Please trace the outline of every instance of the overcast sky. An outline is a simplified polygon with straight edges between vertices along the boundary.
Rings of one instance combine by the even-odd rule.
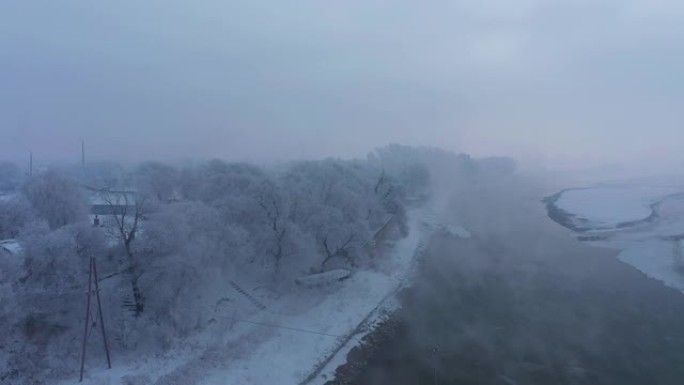
[[[680,165],[684,157],[684,4],[681,0],[486,0],[457,1],[353,0],[140,1],[1,0],[0,9],[0,158],[23,159],[29,150],[42,159],[78,160],[81,139],[85,139],[90,157],[137,160],[221,157],[232,160],[265,160],[362,156],[374,147],[390,143],[433,145],[477,155],[513,155],[527,160],[595,164],[651,159]]]

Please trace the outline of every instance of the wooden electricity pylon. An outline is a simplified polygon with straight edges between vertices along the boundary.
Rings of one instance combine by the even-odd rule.
[[[102,311],[95,258],[91,257],[90,260],[89,275],[88,290],[87,294],[86,311],[85,328],[82,349],[82,353],[80,369],[80,377],[79,382],[82,382],[84,374],[85,356],[88,337],[90,333],[97,325],[97,318],[99,318],[108,367],[110,369],[112,368],[111,363],[109,350]],[[91,300],[93,291],[92,289],[93,281],[96,289],[94,290],[97,303],[98,312],[96,317],[91,317]]]

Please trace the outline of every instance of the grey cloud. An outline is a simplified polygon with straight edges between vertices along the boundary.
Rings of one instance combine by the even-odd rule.
[[[684,7],[674,0],[436,1],[285,1],[250,1],[43,2],[5,1],[0,7],[0,129],[4,140],[2,158],[18,158],[30,150],[48,159],[71,159],[83,137],[97,157],[122,159],[210,157],[261,160],[332,156],[360,156],[375,146],[393,142],[441,146],[478,155],[505,154],[531,159],[552,158],[575,162],[631,162],[658,156],[674,163],[683,161],[676,143],[684,138],[679,111],[684,99],[681,74],[684,52],[678,48],[684,35]]]

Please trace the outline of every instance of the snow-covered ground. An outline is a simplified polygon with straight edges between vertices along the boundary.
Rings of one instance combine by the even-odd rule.
[[[621,250],[618,256],[620,260],[633,266],[649,276],[659,280],[671,287],[684,291],[684,259],[682,255],[682,239],[684,235],[684,187],[663,186],[629,185],[565,190],[556,202],[557,207],[574,216],[573,220],[581,219],[585,220],[584,225],[600,231],[589,235],[592,244]],[[634,226],[620,227],[626,223],[638,223]],[[650,217],[648,222],[638,222]],[[591,239],[592,234],[601,237]]]
[[[8,192],[0,191],[0,202],[7,201],[9,201],[13,199],[17,196],[17,193],[15,192]]]
[[[8,239],[4,240],[0,240],[0,248],[1,248],[12,254],[19,254],[21,251],[21,247],[17,241],[13,239]]]
[[[656,239],[648,239],[639,241],[621,241],[619,246],[623,249],[617,257],[622,261],[635,267],[649,276],[659,280],[669,286],[684,292],[684,272],[680,271],[675,263],[674,246],[672,242]]]
[[[556,207],[566,212],[574,215],[573,221],[580,221],[575,223],[592,229],[609,229],[628,223],[643,220],[650,217],[652,213],[652,205],[663,199],[665,197],[683,191],[681,188],[674,187],[644,186],[603,186],[601,187],[565,190],[555,203]]]
[[[99,370],[89,364],[88,383],[105,385],[127,383],[137,378],[140,383],[221,385],[228,384],[323,384],[334,376],[335,369],[346,361],[346,354],[378,323],[398,305],[395,294],[410,281],[416,257],[420,255],[424,239],[435,231],[441,229],[459,237],[470,237],[468,230],[454,224],[446,225],[439,220],[438,211],[421,208],[408,210],[410,235],[398,241],[387,256],[377,261],[373,269],[365,269],[354,272],[350,277],[323,289],[303,287],[299,291],[270,300],[262,309],[240,314],[228,312],[218,315],[215,330],[221,337],[204,336],[222,341],[203,349],[196,346],[162,357],[143,357],[116,363],[114,370]],[[313,303],[302,305],[309,290]]]

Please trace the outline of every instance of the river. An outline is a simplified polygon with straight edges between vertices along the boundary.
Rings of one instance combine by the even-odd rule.
[[[475,235],[470,240],[437,235],[430,241],[420,267],[420,278],[402,296],[402,308],[384,325],[368,336],[365,345],[350,352],[348,364],[338,369],[338,376],[331,384],[383,385],[392,384],[684,384],[684,296],[617,259],[615,250],[595,247],[578,242],[570,231],[555,224],[547,216],[541,200],[546,190],[534,184],[509,181],[505,184],[481,186],[455,192],[445,215],[455,217]]]

